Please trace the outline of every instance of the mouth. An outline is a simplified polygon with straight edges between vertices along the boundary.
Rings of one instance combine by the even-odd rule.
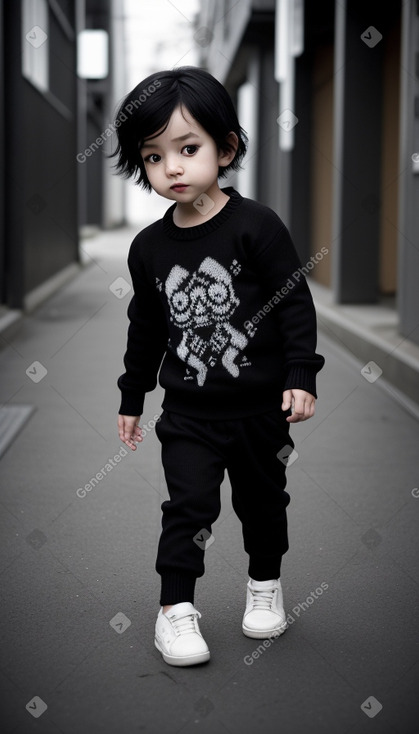
[[[188,185],[184,184],[176,183],[170,187],[171,189],[172,190],[178,193],[182,193],[184,191],[188,188]]]
[[[195,316],[195,322],[198,327],[209,325],[208,317],[204,316]]]

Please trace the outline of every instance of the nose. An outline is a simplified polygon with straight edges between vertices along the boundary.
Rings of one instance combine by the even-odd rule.
[[[195,305],[195,314],[199,316],[203,314],[205,311],[205,305],[201,298],[200,298]]]
[[[179,175],[183,173],[183,168],[180,162],[177,158],[177,156],[171,156],[166,158],[166,173],[168,176]]]

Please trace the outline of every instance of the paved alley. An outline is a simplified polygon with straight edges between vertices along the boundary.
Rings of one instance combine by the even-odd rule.
[[[142,423],[148,435],[134,454],[120,443],[116,427],[119,395],[115,380],[123,370],[130,282],[125,256],[134,233],[129,229],[103,233],[83,243],[85,266],[78,276],[22,321],[20,329],[0,350],[1,402],[6,406],[28,406],[28,417],[0,460],[0,565],[2,596],[0,670],[1,689],[0,728],[6,734],[193,734],[251,734],[258,731],[267,734],[414,734],[418,719],[419,626],[418,617],[419,423],[384,386],[385,373],[373,382],[369,371],[321,330],[318,351],[326,356],[326,366],[319,376],[317,413],[313,419],[291,429],[298,457],[288,468],[290,550],[283,562],[282,578],[289,629],[281,638],[265,643],[244,637],[241,628],[246,596],[248,558],[243,549],[240,523],[232,510],[228,477],[222,485],[222,513],[213,527],[214,541],[206,551],[206,574],[197,582],[195,606],[201,613],[200,627],[212,654],[208,665],[181,669],[166,665],[154,645],[154,626],[159,607],[160,578],[154,570],[163,501],[167,496],[154,424],[163,398],[159,387],[147,398]]]

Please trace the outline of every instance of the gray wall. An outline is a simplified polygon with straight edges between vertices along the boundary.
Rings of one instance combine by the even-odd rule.
[[[77,190],[75,155],[76,151],[77,78],[75,73],[76,43],[73,14],[74,4],[54,3],[49,7],[49,53],[50,59],[49,90],[44,94],[22,76],[21,2],[4,2],[4,36],[5,138],[1,141],[4,148],[6,201],[5,218],[5,257],[3,263],[3,275],[6,285],[3,302],[11,308],[23,308],[26,294],[78,259]],[[68,16],[62,12],[61,6],[67,10]]]
[[[5,259],[6,255],[5,248],[5,190],[6,186],[5,177],[5,144],[1,141],[5,141],[4,113],[0,117],[0,305],[4,302],[6,289],[5,278]],[[4,102],[5,97],[4,82],[4,60],[2,52],[0,55],[0,110],[5,111]],[[0,39],[4,39],[4,24],[3,20],[4,8],[4,0],[0,0]]]
[[[378,297],[378,254],[380,231],[379,205],[381,173],[382,61],[382,43],[371,48],[360,40],[361,33],[376,22],[376,3],[351,2],[349,10],[343,3],[336,3],[334,138],[334,160],[333,235],[334,291],[337,302],[362,303],[375,302]],[[383,10],[379,20],[383,21]]]
[[[401,168],[399,210],[399,293],[398,302],[401,334],[419,345],[419,171],[414,175],[412,168],[412,154],[419,153],[419,71],[418,67],[419,49],[419,3],[412,2],[403,4],[402,32],[401,121],[400,168]]]

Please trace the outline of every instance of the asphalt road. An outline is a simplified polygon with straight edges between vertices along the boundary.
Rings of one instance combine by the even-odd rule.
[[[86,260],[94,258],[81,274],[23,321],[20,331],[0,351],[1,401],[7,405],[31,405],[35,409],[0,461],[0,570],[1,576],[0,729],[7,734],[104,734],[253,733],[278,734],[409,734],[417,731],[419,654],[418,613],[419,423],[384,386],[385,372],[378,378],[320,332],[319,349],[328,362],[319,377],[317,416],[291,429],[299,457],[288,468],[290,550],[283,561],[282,582],[290,627],[284,635],[268,644],[244,637],[240,627],[245,606],[248,558],[243,549],[240,523],[232,510],[228,477],[222,485],[222,513],[213,528],[214,541],[206,552],[206,573],[197,583],[195,606],[201,613],[200,627],[212,654],[208,665],[177,669],[164,663],[153,642],[160,584],[154,565],[160,531],[161,503],[167,496],[152,419],[160,412],[161,389],[148,396],[142,423],[148,427],[145,441],[136,453],[126,452],[115,430],[120,397],[116,385],[126,341],[129,278],[125,258],[132,232],[122,230],[86,244]]]

